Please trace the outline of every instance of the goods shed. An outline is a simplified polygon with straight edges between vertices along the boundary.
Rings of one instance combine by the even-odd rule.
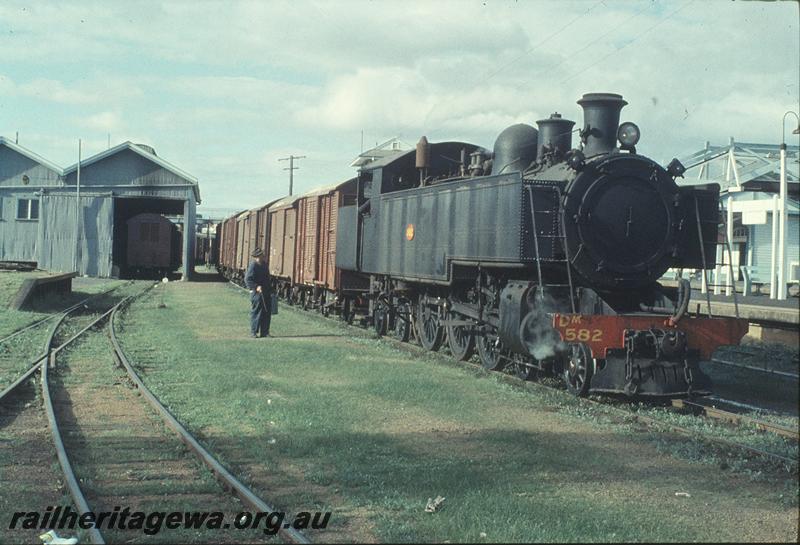
[[[39,268],[51,271],[77,271],[82,275],[106,277],[128,275],[129,240],[137,240],[137,234],[127,232],[131,219],[140,214],[180,215],[183,225],[180,247],[183,278],[188,280],[193,272],[196,205],[200,202],[199,185],[194,177],[164,160],[149,146],[126,142],[83,160],[63,170],[30,151],[5,139],[0,139],[0,226],[0,261],[35,262]]]

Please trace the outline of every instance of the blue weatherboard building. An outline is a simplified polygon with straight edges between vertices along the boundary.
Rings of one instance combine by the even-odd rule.
[[[705,148],[680,159],[687,168],[682,184],[719,183],[721,188],[720,210],[724,228],[720,230],[720,241],[726,235],[730,242],[732,262],[737,286],[769,286],[772,298],[785,298],[787,286],[800,284],[800,189],[799,146],[787,144],[785,152],[785,187],[781,190],[781,145],[737,142],[731,138],[727,145],[714,146],[707,143]],[[711,281],[716,285],[715,292],[724,291],[727,284],[728,256],[719,246],[717,258],[718,266]],[[781,238],[781,219],[785,220],[785,230]],[[777,287],[780,279],[783,284],[783,292]]]
[[[196,205],[200,203],[199,185],[196,178],[159,157],[153,148],[145,145],[125,142],[64,169],[9,139],[0,136],[0,262],[35,264],[38,268],[54,272],[77,271],[82,275],[105,277],[118,276],[126,265],[127,221],[137,214],[149,213],[182,217],[182,273],[187,280],[193,272]]]

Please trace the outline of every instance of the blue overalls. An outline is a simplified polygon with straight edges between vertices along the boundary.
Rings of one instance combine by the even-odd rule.
[[[269,303],[271,299],[270,291],[271,287],[270,277],[266,263],[259,264],[252,260],[247,269],[245,276],[245,284],[251,295],[251,335],[255,337],[264,337],[269,335],[270,324],[271,320],[271,306]],[[255,288],[260,285],[263,291],[259,294]]]

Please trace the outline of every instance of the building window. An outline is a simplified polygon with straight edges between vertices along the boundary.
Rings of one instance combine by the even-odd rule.
[[[39,199],[18,199],[17,219],[22,220],[38,220],[39,216]]]

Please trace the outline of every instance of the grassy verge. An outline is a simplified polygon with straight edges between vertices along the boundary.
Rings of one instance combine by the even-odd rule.
[[[20,329],[60,311],[69,306],[93,294],[124,284],[124,281],[112,280],[94,283],[82,287],[67,294],[49,295],[46,300],[34,301],[32,308],[24,311],[12,310],[8,308],[25,279],[48,276],[48,273],[42,271],[24,272],[16,272],[2,271],[0,275],[0,310],[0,339]]]
[[[67,296],[59,298],[59,303],[52,308],[59,310],[109,288],[119,286],[113,292],[97,296],[86,302],[85,307],[74,312],[59,329],[56,339],[56,344],[65,340],[89,323],[105,310],[126,296],[140,292],[148,283],[134,283],[114,281],[110,283],[98,284],[86,292],[74,292]],[[42,353],[47,339],[54,325],[54,320],[48,320],[0,344],[0,390],[6,387],[28,368],[34,358]],[[17,312],[27,320],[35,321],[28,314],[41,318],[49,315],[43,313]]]
[[[661,449],[651,433],[559,393],[534,385],[511,385],[506,377],[443,361],[438,357],[416,357],[328,321],[283,307],[273,322],[273,340],[250,340],[247,335],[247,301],[243,293],[219,284],[169,284],[163,296],[155,293],[136,303],[123,322],[122,342],[147,382],[189,428],[201,435],[218,455],[245,478],[264,487],[265,494],[287,509],[329,507],[335,510],[327,540],[446,541],[579,541],[788,540],[797,535],[796,480],[757,478],[679,453],[670,446],[692,444],[680,438]],[[427,498],[445,495],[444,509],[434,514],[424,512]]]

